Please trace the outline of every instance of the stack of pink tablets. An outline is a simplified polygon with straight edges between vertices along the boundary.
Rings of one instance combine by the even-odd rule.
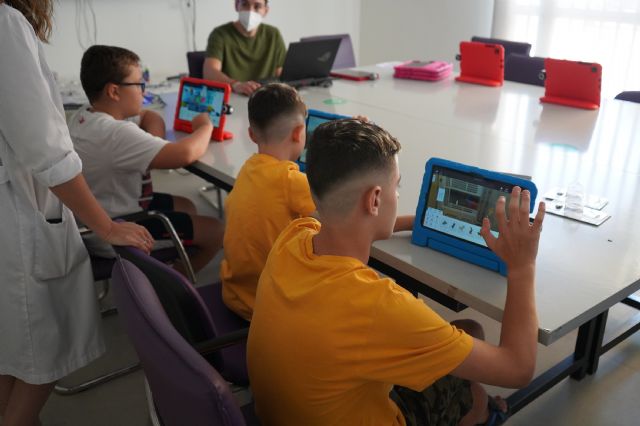
[[[453,67],[451,63],[440,61],[423,61],[413,60],[394,67],[394,78],[400,78],[431,81],[442,80],[451,74]]]

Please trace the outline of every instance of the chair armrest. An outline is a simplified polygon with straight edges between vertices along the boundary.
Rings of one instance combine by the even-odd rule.
[[[232,332],[194,345],[194,348],[203,356],[210,355],[222,349],[242,342],[246,340],[248,336],[249,329],[248,327],[243,329]]]
[[[181,261],[183,263],[187,277],[192,284],[196,284],[196,276],[184,246],[175,229],[167,216],[160,212],[152,210],[148,211],[142,211],[130,214],[123,215],[112,218],[112,220],[119,222],[127,221],[130,222],[137,222],[141,220],[152,218],[159,220],[169,235]],[[85,236],[93,232],[85,226],[79,228],[81,236]]]

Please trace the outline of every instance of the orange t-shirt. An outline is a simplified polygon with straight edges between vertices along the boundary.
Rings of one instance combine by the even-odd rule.
[[[290,161],[282,161],[266,154],[255,154],[246,161],[239,173],[233,188],[225,202],[226,227],[224,238],[224,259],[221,265],[222,293],[225,304],[232,310],[247,320],[251,320],[257,284],[271,247],[282,230],[294,219],[311,214],[315,209],[306,175],[300,172],[298,166]]]
[[[320,228],[320,223],[311,217],[294,221],[284,230],[274,245],[261,276],[248,341],[248,369],[257,412],[263,425],[405,425],[405,419],[389,395],[392,385],[398,385],[421,391],[456,368],[471,352],[472,338],[440,317],[421,301],[390,279],[381,277],[373,270],[355,258],[314,254],[312,240]]]

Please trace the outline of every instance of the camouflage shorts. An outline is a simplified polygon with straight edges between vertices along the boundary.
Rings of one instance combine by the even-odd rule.
[[[457,425],[460,421],[471,409],[473,401],[469,381],[446,375],[421,392],[417,392],[407,388],[395,386],[390,394],[391,399],[397,404],[404,416],[408,426],[446,426]]]

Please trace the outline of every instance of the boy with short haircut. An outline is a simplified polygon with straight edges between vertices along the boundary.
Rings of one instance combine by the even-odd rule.
[[[224,229],[222,223],[216,219],[197,215],[195,207],[188,198],[153,192],[150,169],[171,169],[186,166],[201,157],[207,149],[212,130],[212,125],[206,113],[198,115],[193,121],[193,134],[171,144],[165,140],[165,124],[163,118],[155,112],[142,109],[144,86],[138,56],[129,50],[117,47],[96,45],[89,48],[83,55],[80,76],[82,85],[90,103],[79,110],[68,123],[75,149],[83,161],[83,172],[90,188],[99,202],[111,217],[126,215],[145,210],[157,210],[167,215],[185,243],[195,245],[199,250],[191,259],[193,268],[197,271],[206,265],[220,248]],[[144,222],[156,239],[166,237],[163,227],[155,219]]]
[[[500,234],[497,239],[491,234],[488,219],[483,222],[482,234],[490,248],[506,261],[508,268],[508,291],[499,346],[493,346],[471,336],[441,318],[420,300],[388,278],[382,278],[367,265],[371,243],[391,236],[396,216],[399,176],[397,154],[401,145],[387,132],[373,124],[347,119],[322,124],[315,131],[307,155],[307,175],[322,224],[313,218],[296,219],[281,234],[272,249],[259,282],[255,308],[247,345],[249,374],[258,414],[263,425],[377,424],[382,425],[452,425],[499,424],[505,419],[506,403],[498,399],[489,399],[479,382],[508,387],[524,386],[531,378],[535,365],[537,337],[537,320],[534,298],[535,260],[544,211],[542,202],[533,225],[529,224],[529,192],[513,189],[507,221],[504,196],[498,200],[496,210]]]
[[[304,149],[306,141],[306,126],[305,121],[307,109],[296,90],[285,84],[273,83],[259,89],[249,98],[248,109],[250,126],[249,135],[258,146],[258,152],[246,161],[239,173],[233,189],[225,201],[226,231],[224,238],[224,259],[221,265],[222,292],[224,304],[246,320],[251,320],[258,281],[271,247],[280,233],[292,220],[310,215],[315,209],[306,175],[300,171],[295,161]],[[399,217],[396,230],[406,230],[412,228],[413,216]]]
[[[271,246],[283,229],[294,219],[310,215],[315,209],[307,179],[295,162],[304,148],[306,137],[306,106],[294,89],[283,84],[271,84],[258,89],[248,101],[249,136],[258,146],[258,152],[248,159],[239,172],[233,189],[225,200],[226,231],[224,237],[224,257],[220,271],[223,300],[228,307],[246,320],[251,320],[257,283]]]

